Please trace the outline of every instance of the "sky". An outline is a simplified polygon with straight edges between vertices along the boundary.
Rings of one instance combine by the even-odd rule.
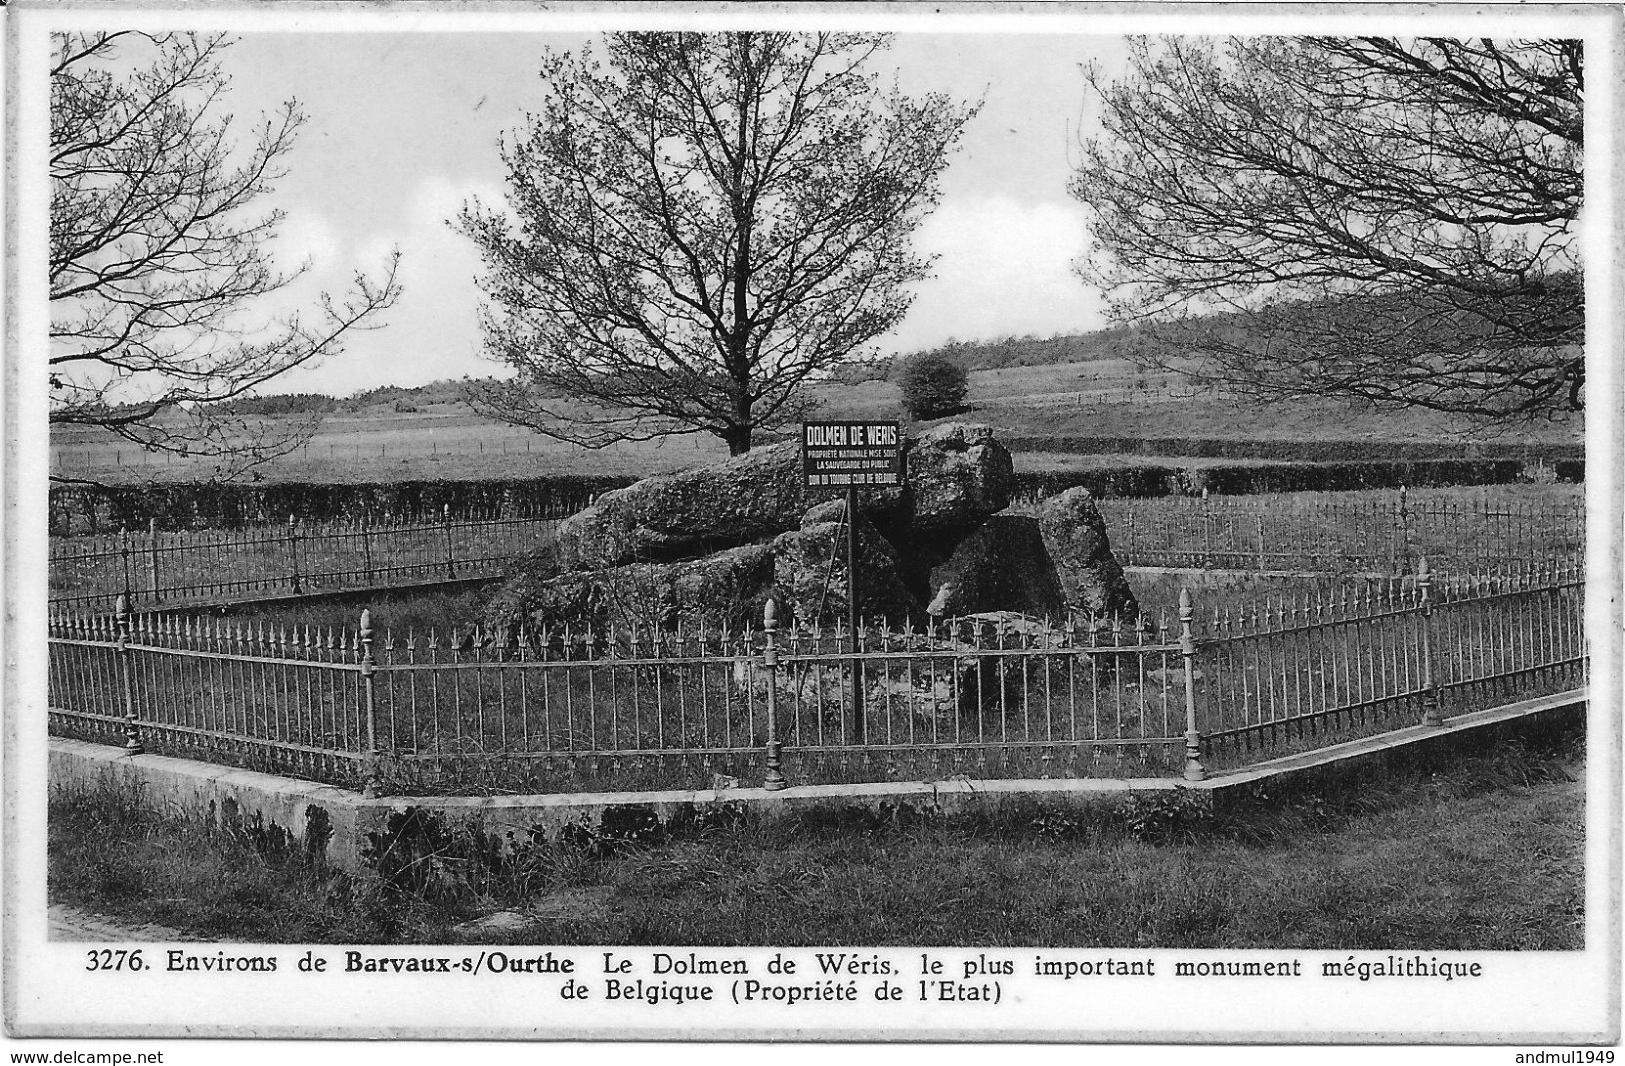
[[[382,384],[415,385],[442,378],[499,373],[503,369],[483,356],[475,279],[482,269],[472,243],[445,224],[471,196],[499,205],[504,193],[498,138],[520,127],[540,98],[539,60],[545,48],[578,50],[590,36],[531,33],[375,33],[244,33],[224,58],[234,83],[229,105],[244,124],[292,96],[309,116],[273,199],[287,213],[275,248],[280,265],[311,264],[296,294],[310,300],[318,290],[341,291],[357,268],[377,274],[392,247],[401,249],[404,292],[382,330],[354,335],[343,356],[281,376],[263,391],[322,391],[341,395]],[[917,350],[949,341],[1079,332],[1103,326],[1102,299],[1073,274],[1072,263],[1088,250],[1082,210],[1065,192],[1086,99],[1082,64],[1092,62],[1108,72],[1121,67],[1123,47],[1120,37],[981,34],[900,34],[875,66],[912,96],[942,90],[961,100],[985,100],[943,177],[941,204],[915,234],[915,249],[938,256],[934,278],[915,286],[916,299],[904,321],[872,346],[874,355]]]

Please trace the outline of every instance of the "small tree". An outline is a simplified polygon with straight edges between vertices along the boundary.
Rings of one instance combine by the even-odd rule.
[[[382,281],[356,275],[352,291],[340,301],[321,294],[309,319],[268,304],[299,275],[276,270],[267,252],[283,213],[260,208],[305,117],[291,100],[240,143],[223,106],[231,85],[218,60],[230,42],[223,36],[105,32],[56,35],[51,79],[49,284],[51,306],[50,423],[96,427],[148,449],[215,458],[227,477],[297,446],[310,426],[287,431],[234,415],[228,402],[287,371],[337,353],[349,331],[370,328],[399,295],[393,259]]]
[[[904,406],[913,420],[926,420],[952,414],[962,409],[968,393],[968,374],[963,367],[935,352],[917,353],[904,360],[898,381]]]
[[[547,55],[543,107],[501,152],[508,169],[508,213],[472,201],[460,215],[460,229],[477,243],[485,264],[487,350],[519,373],[516,378],[470,388],[470,401],[482,412],[588,448],[676,433],[714,433],[736,454],[749,449],[754,431],[796,418],[802,382],[837,365],[897,323],[913,299],[908,287],[927,275],[930,259],[910,253],[909,237],[938,198],[938,180],[965,123],[975,111],[936,93],[919,100],[881,90],[867,64],[887,43],[884,37],[833,33],[616,33],[606,38],[607,68],[589,56]]]

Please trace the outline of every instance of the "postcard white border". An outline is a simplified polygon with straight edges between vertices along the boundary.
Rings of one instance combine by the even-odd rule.
[[[15,4],[5,13],[8,158],[5,407],[6,727],[5,1006],[15,1034],[337,1037],[675,1039],[953,1040],[1236,1043],[1257,1041],[1556,1044],[1618,1031],[1620,975],[1620,439],[1618,362],[1620,329],[1619,105],[1622,38],[1620,9],[1602,4],[1537,7],[1202,5],[573,5],[546,12],[524,4],[460,5],[112,5],[68,2]],[[1092,989],[1085,1003],[1052,998],[1035,1017],[1014,1009],[964,1027],[965,1009],[856,1016],[852,1011],[781,1014],[619,1012],[541,1013],[515,985],[353,978],[343,985],[246,976],[224,984],[90,981],[75,965],[80,948],[44,939],[44,514],[48,459],[44,373],[23,354],[43,349],[47,316],[41,261],[49,199],[41,160],[47,109],[43,61],[47,28],[91,27],[115,20],[125,26],[292,32],[468,32],[805,25],[816,20],[869,29],[969,33],[1433,32],[1496,35],[1580,35],[1587,40],[1587,208],[1589,393],[1587,494],[1592,550],[1587,614],[1593,649],[1588,801],[1586,952],[1482,954],[1500,973],[1465,996],[1420,982],[1344,995],[1318,988],[1313,1003],[1258,1001],[1265,987],[1241,978],[1170,1004],[1137,1004],[1132,983]],[[1270,951],[1259,955],[1322,958],[1334,953]],[[570,948],[579,957],[604,949]],[[905,957],[911,948],[880,948]]]

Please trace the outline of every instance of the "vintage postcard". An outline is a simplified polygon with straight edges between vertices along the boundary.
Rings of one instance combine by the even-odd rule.
[[[354,1047],[276,1040],[511,1041],[493,1054],[534,1055],[524,1041],[899,1042],[1081,1044],[1122,1058],[1379,1043],[1523,1062],[1610,1063],[1620,1034],[1620,11],[1616,6],[959,4],[32,4],[6,9],[5,1022],[11,1061],[149,1063],[217,1052],[179,1038],[241,1038],[243,1054],[353,1055]]]

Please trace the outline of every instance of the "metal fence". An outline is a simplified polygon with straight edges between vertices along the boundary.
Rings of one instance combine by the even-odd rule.
[[[1313,747],[1341,731],[1397,724],[1436,724],[1444,715],[1533,694],[1582,687],[1588,678],[1583,609],[1584,570],[1577,564],[1535,566],[1522,570],[1440,577],[1430,574],[1425,557],[1416,576],[1367,583],[1364,588],[1332,597],[1274,602],[1237,611],[1216,609],[1201,627],[1200,676],[1194,677],[1198,728],[1206,752],[1228,760],[1278,750],[1284,744]]]
[[[1584,554],[1586,509],[1579,496],[1550,505],[1429,498],[1413,499],[1403,487],[1389,499],[1296,499],[1291,496],[1108,498],[1097,501],[1110,533],[1114,554],[1123,565],[1291,571],[1403,574],[1413,570],[1420,556],[1457,565],[1518,567],[1533,560],[1576,559]]]
[[[50,551],[48,587],[53,609],[78,611],[111,610],[120,592],[128,595],[134,608],[176,607],[201,601],[376,587],[501,574],[512,559],[536,550],[550,538],[558,522],[578,508],[564,507],[522,517],[487,516],[474,513],[454,517],[447,506],[440,521],[403,523],[359,521],[302,522],[291,515],[286,526],[235,530],[164,532],[154,522],[143,533],[52,540]]]
[[[287,525],[240,530],[162,531],[154,520],[145,531],[51,539],[48,585],[51,602],[58,610],[109,610],[122,591],[138,610],[267,595],[366,588],[500,574],[512,559],[538,549],[561,520],[586,505],[584,500],[517,516],[471,512],[453,516],[448,506],[439,521],[398,522],[367,520],[303,522],[290,515]],[[1413,568],[1417,558],[1518,568],[1535,559],[1576,558],[1583,554],[1586,511],[1579,497],[1550,506],[1410,498],[1403,488],[1390,500],[1297,500],[1290,497],[1172,497],[1097,501],[1108,523],[1115,555],[1123,565],[1398,574]]]
[[[58,733],[288,773],[375,791],[566,791],[582,788],[708,787],[718,775],[750,784],[950,777],[1201,776],[1208,767],[1440,718],[1487,696],[1574,687],[1585,678],[1581,575],[1572,567],[1443,579],[1421,572],[1324,598],[1234,612],[1194,606],[1185,594],[1177,610],[1131,624],[1077,618],[1050,625],[1010,614],[951,620],[921,631],[780,629],[770,611],[761,629],[461,631],[449,634],[375,632],[365,612],[358,629],[344,632],[134,614],[126,608],[109,620],[54,619],[50,636],[50,721]]]

